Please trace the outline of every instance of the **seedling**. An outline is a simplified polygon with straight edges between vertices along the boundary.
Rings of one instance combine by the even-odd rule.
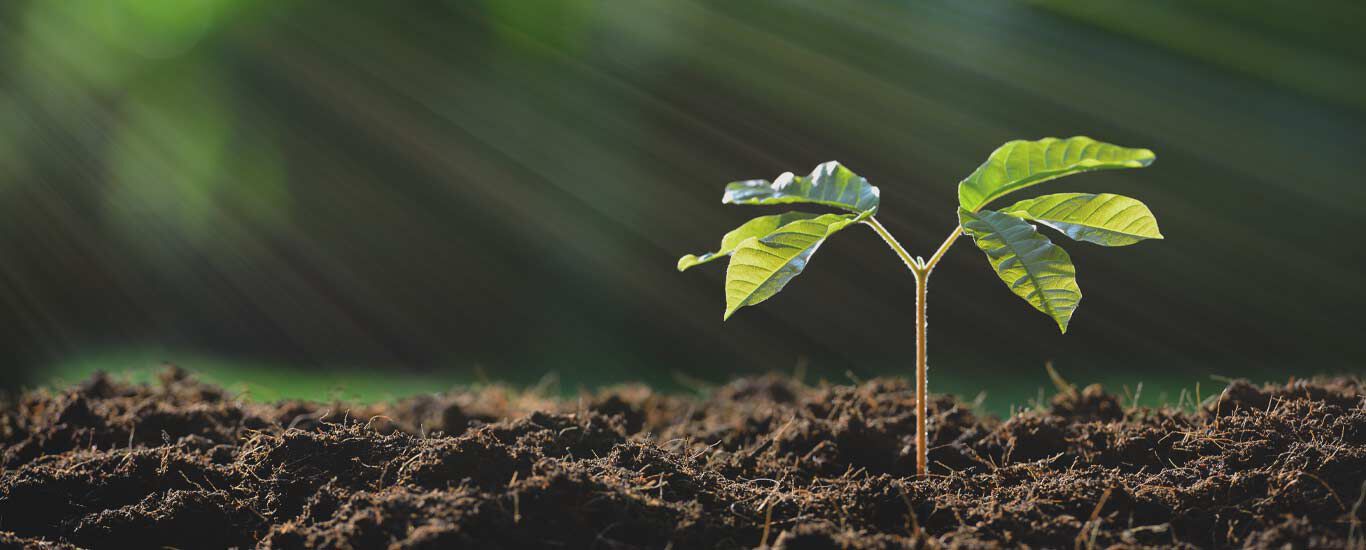
[[[723,204],[768,205],[800,203],[830,207],[844,212],[823,214],[792,212],[756,217],[723,236],[719,250],[701,255],[686,255],[677,262],[679,271],[729,255],[725,286],[726,305],[723,321],[743,307],[758,304],[774,296],[805,268],[812,255],[832,235],[854,224],[867,225],[888,244],[912,272],[916,287],[916,350],[917,474],[924,476],[927,462],[926,405],[926,298],[928,277],[947,251],[964,232],[971,236],[994,270],[1012,292],[1055,321],[1063,334],[1082,297],[1069,254],[1038,231],[1032,222],[1052,228],[1073,239],[1106,246],[1124,246],[1148,239],[1162,239],[1154,216],[1144,204],[1132,198],[1110,194],[1060,193],[1024,200],[997,210],[983,208],[1004,195],[1056,178],[1084,172],[1147,167],[1156,158],[1150,150],[1125,148],[1080,136],[1066,139],[1048,138],[1036,141],[1011,141],[996,149],[985,162],[958,184],[958,224],[928,260],[910,254],[875,218],[880,202],[880,189],[835,161],[823,163],[805,177],[786,172],[771,182],[763,179],[728,183],[722,199]]]

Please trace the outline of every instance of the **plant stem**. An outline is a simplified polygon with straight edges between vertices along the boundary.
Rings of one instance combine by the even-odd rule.
[[[925,269],[916,276],[916,399],[916,468],[917,476],[924,477],[927,472],[927,453],[928,449],[926,424],[927,408],[927,344],[926,331],[927,327],[926,304],[929,269]]]
[[[927,474],[927,461],[928,441],[926,425],[927,413],[927,319],[926,312],[928,279],[931,272],[962,233],[961,225],[954,229],[928,261],[918,260],[912,257],[890,233],[873,216],[863,221],[874,230],[904,262],[914,275],[916,288],[916,363],[915,367],[916,425],[916,475],[922,477]]]

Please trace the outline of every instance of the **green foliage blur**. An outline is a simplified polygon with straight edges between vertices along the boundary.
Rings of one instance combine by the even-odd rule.
[[[11,360],[3,385],[40,381],[52,366],[108,351],[157,348],[168,358],[214,356],[318,370],[340,365],[462,373],[476,368],[527,381],[555,370],[568,381],[711,379],[801,364],[825,377],[905,372],[911,361],[913,287],[898,261],[867,231],[825,251],[793,291],[721,324],[721,274],[675,273],[677,252],[714,246],[715,236],[756,213],[717,206],[720,185],[839,160],[886,191],[880,217],[911,249],[925,253],[953,227],[956,182],[1008,139],[1084,135],[1157,151],[1158,163],[1142,172],[1089,175],[1050,185],[1043,193],[1105,190],[1138,198],[1158,212],[1166,239],[1111,255],[1096,247],[1073,247],[1087,301],[1066,337],[1014,302],[970,246],[956,246],[937,270],[931,307],[931,378],[1038,380],[1048,359],[1081,382],[1097,377],[1248,376],[1362,370],[1363,245],[1353,237],[1366,221],[1366,92],[1366,5],[1343,0],[1304,5],[1266,0],[965,2],[651,0],[624,2],[505,0],[426,2],[163,0],[131,2],[17,0],[0,4],[0,341]]]

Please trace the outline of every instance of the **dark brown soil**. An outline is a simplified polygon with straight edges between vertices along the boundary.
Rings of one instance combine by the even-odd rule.
[[[1049,410],[1025,411],[1005,420],[983,417],[949,397],[935,396],[931,405],[932,476],[913,478],[913,395],[901,379],[809,387],[779,376],[737,380],[701,399],[656,394],[642,387],[622,387],[562,402],[496,388],[369,406],[292,402],[269,405],[244,402],[171,369],[157,386],[126,385],[98,376],[64,392],[31,392],[0,407],[3,476],[0,480],[0,547],[537,548],[888,548],[954,546],[1109,547],[1113,546],[1363,548],[1366,513],[1366,405],[1361,381],[1338,378],[1260,387],[1236,381],[1197,412],[1127,408],[1097,387],[1060,393]]]

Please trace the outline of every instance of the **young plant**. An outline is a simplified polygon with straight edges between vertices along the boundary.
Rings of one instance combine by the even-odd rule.
[[[1162,239],[1155,218],[1144,204],[1132,198],[1109,194],[1063,193],[1027,199],[994,211],[983,207],[1005,195],[1056,178],[1084,172],[1147,167],[1156,158],[1150,150],[1125,148],[1079,136],[1066,139],[1048,138],[1036,141],[1011,141],[996,149],[983,164],[958,184],[958,224],[928,260],[912,255],[874,218],[880,204],[880,190],[834,160],[820,165],[806,177],[786,172],[773,181],[751,180],[727,184],[722,204],[769,205],[800,203],[830,207],[844,212],[823,214],[792,212],[756,217],[723,236],[718,251],[681,257],[677,265],[679,271],[729,255],[725,286],[726,305],[723,321],[743,307],[758,304],[774,296],[805,268],[812,255],[830,236],[854,224],[866,224],[884,240],[909,268],[915,279],[917,474],[925,475],[927,458],[926,407],[926,298],[928,277],[947,251],[964,232],[971,236],[994,270],[1012,292],[1055,321],[1064,334],[1081,297],[1070,255],[1037,231],[1032,222],[1052,228],[1073,239],[1106,246],[1125,246],[1147,239]]]

